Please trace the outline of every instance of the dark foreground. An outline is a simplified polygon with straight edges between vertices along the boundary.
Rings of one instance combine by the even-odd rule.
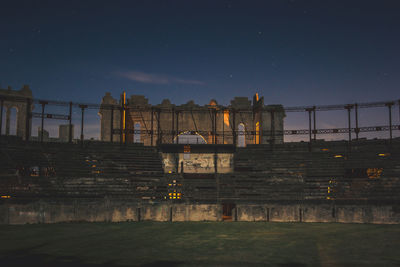
[[[400,266],[400,225],[323,224],[309,223],[256,223],[236,222],[232,223],[208,222],[163,223],[159,222],[138,222],[133,223],[81,223],[13,226],[5,225],[0,226],[0,266],[170,266]]]

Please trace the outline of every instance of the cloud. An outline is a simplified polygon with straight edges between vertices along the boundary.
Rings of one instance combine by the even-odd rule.
[[[143,83],[158,84],[165,84],[176,83],[183,84],[200,85],[204,84],[203,82],[195,80],[190,80],[159,74],[154,74],[137,71],[126,71],[124,72],[115,72],[116,75],[126,78],[130,80],[139,82]]]

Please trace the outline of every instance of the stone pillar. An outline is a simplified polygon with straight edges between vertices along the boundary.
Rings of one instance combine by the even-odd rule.
[[[284,124],[283,120],[286,115],[282,105],[268,105],[263,107],[262,114],[262,125],[259,126],[262,127],[262,134],[260,143],[265,144],[270,144],[272,143],[279,144],[283,143],[283,138]]]
[[[111,123],[113,123],[113,127],[114,129],[118,129],[120,128],[119,123],[120,119],[120,115],[117,107],[114,107],[114,111],[111,110],[112,105],[117,105],[117,100],[112,97],[110,93],[107,92],[103,98],[102,100],[100,109],[98,114],[100,115],[101,126],[100,139],[102,141],[108,141],[108,142],[112,139],[110,138],[111,134]],[[120,135],[114,135],[113,137],[113,141],[120,141]],[[113,115],[113,119],[111,119],[112,114]]]

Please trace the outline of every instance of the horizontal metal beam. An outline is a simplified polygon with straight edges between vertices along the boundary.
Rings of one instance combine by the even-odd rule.
[[[351,132],[370,132],[389,131],[391,127],[392,130],[400,130],[400,125],[392,125],[392,127],[388,126],[372,126],[356,128],[351,128]],[[349,133],[349,128],[334,128],[330,129],[324,129],[312,130],[312,133],[321,134],[340,134]],[[305,135],[309,134],[309,130],[307,129],[302,129],[300,130],[284,130],[284,135]]]
[[[59,114],[54,114],[44,113],[43,116],[43,118],[53,119],[64,120],[69,120],[71,116]],[[34,112],[32,112],[32,117],[37,118],[42,118],[42,113]]]

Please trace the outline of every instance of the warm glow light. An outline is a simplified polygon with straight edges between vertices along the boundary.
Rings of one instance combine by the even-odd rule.
[[[342,158],[344,156],[342,155],[334,155],[334,158]]]
[[[326,148],[322,148],[321,151],[328,151],[330,150]]]
[[[2,196],[1,197],[1,198],[6,199],[8,199],[12,197],[8,195],[4,195]]]
[[[367,170],[367,174],[370,179],[376,179],[380,178],[383,171],[383,168],[368,168]]]
[[[230,124],[229,121],[229,110],[224,110],[224,123],[228,128]]]
[[[379,153],[378,156],[384,157],[389,156],[390,156],[390,153]]]
[[[256,122],[256,127],[255,140],[255,144],[260,144],[260,123],[258,122]]]
[[[255,94],[256,98],[256,101],[259,101],[259,97],[258,93]]]

